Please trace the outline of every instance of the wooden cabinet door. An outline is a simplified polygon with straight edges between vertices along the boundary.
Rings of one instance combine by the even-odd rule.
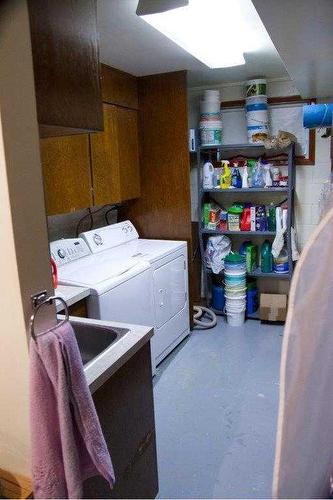
[[[96,0],[28,0],[30,20],[38,121],[40,125],[40,132],[42,137],[70,135],[86,131],[103,130],[102,103],[100,79],[100,69],[98,47]]]
[[[41,139],[40,143],[45,195],[46,209],[47,214],[50,215],[73,212],[93,205],[92,200],[89,147],[89,138],[88,134],[54,138],[47,138]]]
[[[104,120],[104,132],[92,134],[90,135],[91,153],[91,164],[94,199],[94,205],[102,205],[112,203],[120,203],[121,197],[119,163],[118,146],[117,115],[117,107],[109,104],[103,104]]]
[[[121,198],[123,201],[140,197],[140,177],[139,154],[138,127],[138,112],[135,110],[117,107],[117,114],[118,143],[119,155],[120,182],[121,190]]]
[[[129,74],[103,64],[101,66],[101,79],[102,97],[104,102],[134,109],[138,109],[138,88],[137,77],[133,76]]]
[[[139,155],[138,138],[138,122],[137,111],[108,104],[104,104],[104,132],[90,135],[91,147],[91,155],[92,173],[94,197],[94,205],[100,205],[112,203],[117,203],[138,197],[140,193]]]

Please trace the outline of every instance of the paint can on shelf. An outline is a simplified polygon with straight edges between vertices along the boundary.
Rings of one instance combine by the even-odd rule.
[[[220,115],[220,101],[212,101],[202,100],[200,103],[200,108],[201,116],[208,114],[209,115],[211,114]]]
[[[212,146],[221,145],[222,141],[222,121],[200,121],[199,130],[200,128],[200,138],[202,146]]]
[[[247,81],[246,84],[246,98],[254,96],[262,96],[262,95],[266,96],[267,94],[267,80],[263,78],[259,78],[261,79],[252,79]]]
[[[215,89],[206,89],[204,92],[204,100],[209,101],[216,101],[220,102],[220,91]]]

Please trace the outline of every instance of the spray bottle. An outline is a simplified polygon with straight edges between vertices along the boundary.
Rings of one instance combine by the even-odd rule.
[[[221,189],[229,189],[231,185],[231,175],[230,162],[227,160],[222,160],[221,163],[223,169],[223,173],[221,175],[220,179],[220,183]]]

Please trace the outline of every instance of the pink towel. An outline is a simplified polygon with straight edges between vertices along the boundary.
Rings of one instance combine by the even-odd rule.
[[[111,460],[94,405],[85,377],[81,358],[74,332],[70,323],[66,322],[47,333],[37,337],[37,343],[31,339],[30,346],[30,404],[32,447],[32,473],[35,498],[82,498],[82,482],[92,476],[101,475],[107,480],[112,488],[114,483],[114,474]]]

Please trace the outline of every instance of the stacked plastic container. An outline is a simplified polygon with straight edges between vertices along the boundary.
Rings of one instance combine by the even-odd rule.
[[[267,87],[266,79],[256,79],[247,81],[246,86],[246,107],[245,105],[247,124],[248,143],[262,143],[268,136],[269,129],[268,120]]]
[[[212,146],[221,145],[222,141],[222,125],[220,109],[220,92],[217,90],[205,90],[203,99],[200,103],[200,108],[201,114],[199,127],[200,131],[201,146]]]
[[[226,311],[228,324],[232,326],[240,326],[245,322],[246,299],[246,264],[245,257],[239,254],[229,254],[225,259],[225,309]]]

